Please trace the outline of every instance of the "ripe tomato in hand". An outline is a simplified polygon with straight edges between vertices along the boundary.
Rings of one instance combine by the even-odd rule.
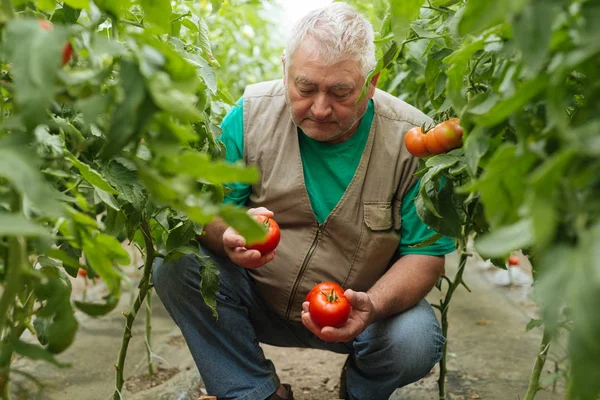
[[[430,153],[427,149],[425,140],[426,136],[423,133],[421,127],[415,127],[410,129],[405,136],[405,145],[409,153],[417,157],[424,157],[430,155]]]
[[[271,252],[276,248],[279,243],[280,239],[280,229],[278,225],[274,219],[263,215],[255,215],[254,217],[257,221],[265,226],[267,230],[266,238],[262,242],[250,243],[245,247],[248,249],[258,250],[262,256]]]
[[[509,266],[510,265],[519,265],[519,258],[516,256],[510,256],[508,259]]]
[[[318,325],[322,327],[327,326],[339,327],[345,323],[348,319],[351,307],[347,299],[344,294],[342,287],[335,283],[331,282],[323,282],[316,285],[307,295],[306,301],[310,303],[309,308],[311,319]]]
[[[69,62],[72,56],[73,50],[72,46],[70,42],[67,42],[64,46],[62,52],[62,58],[61,58],[63,66]],[[43,30],[49,31],[53,29],[53,24],[49,21],[42,19],[41,18],[38,22],[40,26]]]
[[[79,268],[78,271],[78,276],[85,277],[87,276],[87,271],[85,269],[81,268]]]

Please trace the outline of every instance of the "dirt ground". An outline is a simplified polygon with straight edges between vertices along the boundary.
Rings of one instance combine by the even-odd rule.
[[[537,307],[531,300],[530,276],[526,260],[522,258],[522,268],[509,275],[504,271],[493,268],[478,259],[472,259],[467,267],[465,279],[471,290],[470,294],[461,287],[455,294],[450,311],[450,325],[448,351],[447,399],[493,399],[504,400],[523,398],[541,336],[539,328],[525,333],[526,323],[536,315]],[[72,368],[60,369],[48,364],[22,359],[17,361],[15,367],[36,377],[45,386],[40,399],[56,400],[61,399],[109,400],[113,398],[114,384],[114,370],[124,326],[122,312],[128,309],[133,298],[124,296],[119,307],[106,317],[95,319],[79,314],[80,328],[73,346],[58,357],[63,362],[72,363]],[[125,373],[127,379],[124,390],[121,394],[123,399],[196,400],[207,393],[179,330],[169,317],[156,296],[153,296],[153,362],[156,374],[149,378],[144,339],[144,313],[141,309],[133,329],[133,335],[128,354]],[[278,348],[264,345],[265,355],[275,363],[281,381],[292,384],[296,400],[326,400],[337,399],[340,371],[346,356],[317,350]],[[439,400],[437,382],[438,372],[437,366],[427,378],[394,392],[391,400]],[[557,344],[549,358],[542,381],[544,388],[535,399],[562,399],[562,386],[558,384],[556,393],[552,393],[552,384],[545,383],[554,371],[553,359],[561,358],[563,349]],[[33,399],[37,388],[19,375],[15,375],[15,399]],[[457,258],[454,253],[447,258],[447,274],[453,276]],[[428,297],[429,302],[437,302],[441,295],[435,288]],[[93,286],[88,289],[88,297],[101,294],[101,288]],[[81,293],[83,280],[75,281],[75,290]],[[132,283],[136,281],[136,270],[131,270]]]

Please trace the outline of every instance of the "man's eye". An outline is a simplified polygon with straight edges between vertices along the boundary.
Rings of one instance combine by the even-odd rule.
[[[349,94],[349,92],[346,92],[342,93],[333,93],[336,98],[338,99],[342,99],[346,98]]]
[[[311,89],[306,89],[298,88],[299,93],[304,94],[302,95],[307,95],[311,93]]]

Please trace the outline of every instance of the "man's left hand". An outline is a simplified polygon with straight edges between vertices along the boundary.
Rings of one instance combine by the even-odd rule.
[[[323,327],[318,326],[310,317],[309,306],[309,302],[303,302],[302,322],[311,332],[324,341],[331,342],[347,342],[352,340],[358,335],[366,329],[369,324],[375,320],[374,306],[369,296],[366,292],[357,292],[347,288],[344,294],[351,305],[351,309],[348,320],[342,325],[338,327],[333,327],[329,326]]]

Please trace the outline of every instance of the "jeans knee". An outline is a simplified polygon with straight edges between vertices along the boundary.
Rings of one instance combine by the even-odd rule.
[[[377,323],[369,329],[361,340],[355,343],[357,360],[365,368],[375,375],[385,374],[400,377],[402,386],[420,379],[428,374],[435,365],[440,360],[445,339],[429,303],[424,303],[395,317]]]
[[[186,264],[191,261],[186,258],[190,257],[186,255],[174,260],[166,262],[166,264],[162,258],[157,258],[154,263],[152,270],[153,274],[152,277],[153,285],[157,293],[162,300],[171,294],[175,294],[179,292],[184,281],[183,277]]]

